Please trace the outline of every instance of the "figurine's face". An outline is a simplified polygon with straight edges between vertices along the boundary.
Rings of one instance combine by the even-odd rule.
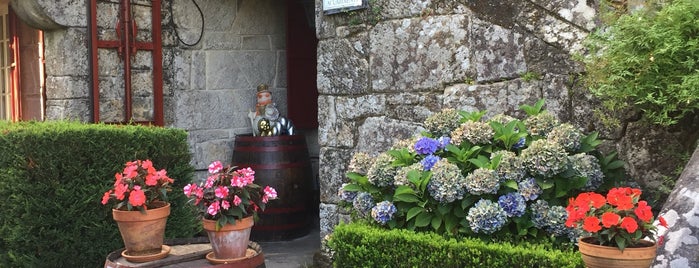
[[[257,95],[257,103],[260,104],[267,104],[271,103],[271,93],[269,92],[258,92]]]

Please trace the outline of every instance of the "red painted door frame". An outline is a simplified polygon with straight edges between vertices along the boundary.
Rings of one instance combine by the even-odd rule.
[[[99,75],[98,49],[117,49],[123,62],[125,86],[125,98],[124,102],[125,116],[123,123],[130,123],[132,118],[131,73],[131,60],[138,50],[147,50],[152,52],[153,94],[154,104],[153,121],[135,122],[141,124],[151,124],[159,126],[164,126],[163,101],[162,49],[161,30],[161,0],[151,0],[151,24],[152,38],[151,42],[140,42],[136,40],[137,28],[134,20],[131,16],[131,0],[120,0],[120,9],[117,30],[119,40],[99,40],[97,34],[97,0],[90,0],[91,47],[92,71],[91,69],[93,104],[93,122],[100,122]]]
[[[10,78],[11,117],[12,121],[18,121],[21,117],[22,104],[21,101],[21,90],[20,72],[21,72],[19,43],[18,30],[18,18],[10,6],[8,14],[8,25],[9,31],[8,35],[10,39],[8,51],[8,61],[11,65]]]

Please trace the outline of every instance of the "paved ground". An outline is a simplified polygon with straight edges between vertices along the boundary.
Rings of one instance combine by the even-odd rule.
[[[303,237],[288,241],[270,242],[259,242],[265,257],[265,262],[266,268],[308,268],[313,267],[313,255],[320,250],[320,244],[319,229],[316,227],[311,230],[309,234]]]

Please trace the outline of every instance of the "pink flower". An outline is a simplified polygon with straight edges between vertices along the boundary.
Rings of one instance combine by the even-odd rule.
[[[213,175],[208,177],[205,183],[204,188],[209,188],[213,187],[213,185],[216,180],[218,176],[219,175]]]
[[[195,184],[189,184],[185,186],[183,190],[185,195],[188,197],[189,197],[196,191],[197,187],[197,185]]]
[[[215,189],[215,196],[222,199],[227,197],[229,192],[229,189],[226,187],[220,186]]]
[[[128,185],[126,184],[117,184],[115,187],[115,193],[116,197],[118,200],[122,200],[125,198],[125,194],[128,190]]]
[[[221,162],[219,161],[214,161],[216,162],[212,162],[208,167],[208,170],[210,174],[214,174],[220,172],[223,168],[223,166]]]
[[[123,171],[123,174],[125,178],[131,179],[137,176],[138,174],[138,161],[133,161],[127,163]]]
[[[233,201],[233,202],[235,206],[239,206],[241,204],[242,200],[236,195],[235,194]]]
[[[266,204],[270,199],[276,199],[277,197],[277,193],[275,189],[271,187],[267,186],[263,189],[264,194],[262,198],[262,202]]]
[[[110,191],[105,192],[102,198],[101,204],[102,203],[104,205],[109,201],[111,193],[112,193],[112,190],[108,190]]]
[[[223,200],[221,204],[221,207],[226,210],[230,208],[230,202],[226,201],[228,200]]]
[[[220,207],[219,201],[215,201],[208,207],[207,212],[209,214],[213,216],[214,216],[219,213]]]
[[[149,186],[154,186],[158,183],[158,179],[159,179],[156,174],[152,174],[148,173],[150,174],[146,175],[145,184]]]
[[[135,186],[133,192],[132,190],[129,196],[129,202],[132,206],[136,207],[141,206],[145,203],[146,199],[145,193],[141,190],[139,186]]]

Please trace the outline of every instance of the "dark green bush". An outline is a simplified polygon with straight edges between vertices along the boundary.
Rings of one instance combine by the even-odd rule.
[[[494,268],[501,267],[513,268],[518,267],[583,267],[582,260],[578,252],[555,250],[549,245],[526,243],[514,245],[507,243],[488,243],[481,240],[469,238],[461,239],[446,239],[441,236],[431,233],[419,233],[402,229],[387,230],[358,223],[337,225],[328,245],[334,250],[334,267],[490,267]]]
[[[100,204],[102,194],[112,186],[115,173],[121,171],[125,162],[137,159],[151,159],[157,169],[166,169],[169,176],[175,180],[170,196],[171,212],[166,229],[166,238],[191,237],[196,233],[199,223],[181,190],[183,186],[191,181],[193,170],[189,163],[191,158],[186,140],[188,135],[182,130],[139,126],[118,126],[64,122],[40,122],[0,123],[0,195],[3,200],[0,204],[0,267],[101,267],[107,254],[124,246],[117,227],[111,216],[111,207]]]

